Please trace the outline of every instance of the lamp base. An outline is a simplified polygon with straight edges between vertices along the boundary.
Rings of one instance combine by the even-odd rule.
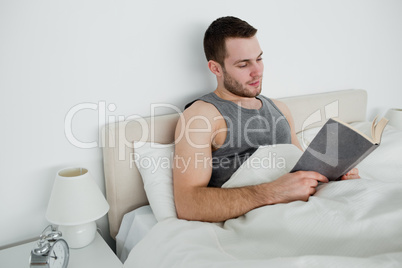
[[[62,238],[66,240],[70,248],[80,248],[84,247],[88,245],[94,240],[97,228],[95,221],[80,225],[66,226],[60,225],[58,229],[58,230],[62,232]]]

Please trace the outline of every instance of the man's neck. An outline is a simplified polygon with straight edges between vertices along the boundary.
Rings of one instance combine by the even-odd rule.
[[[262,105],[261,101],[255,97],[242,97],[234,94],[230,92],[225,89],[221,89],[217,88],[214,92],[216,95],[222,99],[226,100],[231,101],[244,108],[251,109],[260,109]]]

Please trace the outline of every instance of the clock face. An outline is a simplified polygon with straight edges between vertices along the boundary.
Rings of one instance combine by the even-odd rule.
[[[67,243],[62,239],[58,239],[53,245],[50,250],[48,255],[49,257],[49,267],[52,268],[66,268],[68,264],[69,256],[69,249]]]

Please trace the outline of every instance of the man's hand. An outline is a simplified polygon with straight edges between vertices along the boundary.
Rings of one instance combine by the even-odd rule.
[[[341,177],[341,181],[342,180],[356,179],[360,178],[358,169],[356,168],[354,168],[347,173]]]
[[[327,183],[328,179],[324,176],[316,172],[310,171],[300,171],[292,173],[288,173],[282,176],[276,180],[266,185],[275,192],[270,195],[274,198],[272,204],[279,203],[287,203],[299,200],[304,201],[308,201],[309,197],[315,193],[319,182]]]

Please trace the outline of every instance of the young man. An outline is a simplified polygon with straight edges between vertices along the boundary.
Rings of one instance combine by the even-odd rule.
[[[266,205],[291,202],[299,200],[306,201],[315,193],[318,182],[328,182],[328,179],[319,173],[302,171],[286,174],[272,182],[254,186],[226,189],[221,187],[244,161],[261,145],[287,143],[291,143],[300,148],[293,125],[293,120],[289,110],[283,103],[261,96],[263,70],[262,51],[256,36],[257,30],[246,22],[234,17],[224,17],[216,20],[209,26],[204,37],[204,48],[210,71],[217,77],[217,87],[215,91],[203,96],[187,106],[176,128],[176,138],[175,157],[182,160],[176,163],[186,163],[186,165],[176,165],[173,170],[175,203],[178,217],[182,219],[214,222],[222,221],[242,215],[255,208]],[[345,179],[358,177],[357,169],[344,176]]]

